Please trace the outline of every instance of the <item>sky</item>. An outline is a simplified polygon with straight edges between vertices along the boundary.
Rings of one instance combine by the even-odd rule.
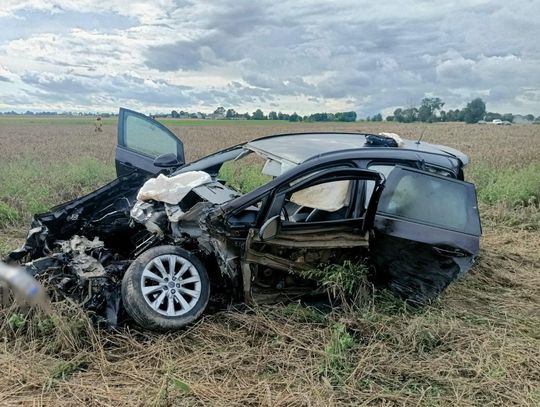
[[[219,106],[252,113],[256,108],[304,114],[318,112],[356,111],[360,117],[377,113],[390,114],[395,108],[418,105],[423,97],[439,97],[446,103],[444,109],[464,107],[468,101],[481,96],[490,111],[540,115],[540,0],[456,0],[448,2],[425,0],[403,1],[316,1],[196,0],[2,0],[0,11],[0,111],[14,110],[115,112],[121,106],[149,113],[179,110],[210,112]]]

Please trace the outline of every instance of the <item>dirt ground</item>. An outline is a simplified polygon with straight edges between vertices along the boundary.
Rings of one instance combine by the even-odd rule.
[[[538,202],[514,206],[502,199],[480,203],[484,233],[478,262],[465,278],[451,286],[435,304],[418,309],[409,307],[383,292],[377,293],[363,307],[324,314],[292,304],[250,309],[242,307],[209,315],[180,333],[161,335],[139,332],[132,328],[110,333],[93,327],[87,317],[70,304],[55,304],[52,316],[21,314],[10,308],[0,311],[0,366],[0,405],[191,406],[325,406],[342,405],[509,406],[540,405],[540,230]],[[103,133],[94,133],[93,125],[2,123],[0,119],[0,203],[5,205],[6,220],[0,230],[0,254],[5,254],[23,241],[32,208],[57,203],[95,188],[114,176],[113,164],[116,127],[106,124]],[[350,124],[307,124],[171,127],[184,141],[188,160],[258,136],[293,131],[388,131],[457,148],[472,157],[466,178],[489,186],[489,178],[511,169],[520,170],[540,161],[540,126],[500,126],[453,123],[430,124],[358,123]]]

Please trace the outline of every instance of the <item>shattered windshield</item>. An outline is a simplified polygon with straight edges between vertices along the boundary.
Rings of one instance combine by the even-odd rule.
[[[218,179],[224,181],[226,186],[244,194],[250,192],[272,180],[274,177],[264,170],[267,168],[269,160],[260,155],[256,154],[249,150],[242,150],[238,156],[234,159],[223,163],[218,174]]]

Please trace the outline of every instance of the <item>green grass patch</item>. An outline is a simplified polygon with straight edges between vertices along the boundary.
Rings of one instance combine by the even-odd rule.
[[[350,351],[354,344],[354,339],[347,330],[346,326],[342,323],[337,323],[333,326],[331,338],[325,349],[325,356],[323,365],[321,367],[321,373],[327,377],[328,377],[332,384],[337,385],[341,384],[351,372],[353,367],[353,362],[350,357]]]
[[[470,174],[475,183],[477,188],[479,201],[490,205],[501,203],[511,206],[538,206],[540,199],[540,161],[535,161],[521,168],[513,168],[497,169],[484,165],[479,165],[471,169]]]
[[[23,158],[9,162],[0,164],[0,227],[16,224],[21,221],[29,219],[33,214],[47,211],[51,207],[90,192],[114,178],[114,168],[92,158],[84,158],[71,162],[50,162],[44,165],[33,157],[28,156]]]
[[[361,263],[354,263],[350,261],[346,261],[342,264],[336,264],[322,265],[320,268],[299,272],[302,277],[317,281],[334,296],[350,302],[354,304],[359,304],[368,298],[370,292],[368,278],[368,267]]]
[[[242,193],[247,193],[267,183],[272,180],[272,177],[262,174],[262,165],[254,165],[256,164],[247,165],[241,160],[237,161],[231,161],[224,163],[219,172],[219,178],[225,181],[227,185]]]

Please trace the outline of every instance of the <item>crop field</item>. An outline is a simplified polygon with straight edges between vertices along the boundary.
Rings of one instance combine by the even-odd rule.
[[[280,122],[170,121],[165,122],[184,142],[188,160],[256,137],[283,132],[336,130],[340,131],[395,132],[406,138],[417,138],[457,148],[470,156],[471,164],[466,170],[466,178],[477,185],[483,230],[480,255],[476,265],[463,279],[453,284],[434,304],[420,308],[412,308],[385,292],[374,292],[359,303],[324,313],[294,303],[252,308],[243,306],[206,315],[200,321],[178,333],[164,335],[140,332],[132,327],[113,332],[95,327],[77,307],[67,302],[54,304],[50,315],[23,313],[13,308],[0,310],[0,405],[109,406],[317,406],[352,405],[394,406],[540,406],[540,126],[530,125],[497,126],[454,123],[426,124],[368,123],[293,124]],[[94,133],[93,120],[74,118],[0,118],[0,255],[5,255],[23,242],[32,213],[44,211],[53,205],[84,194],[114,178],[115,120],[105,120],[102,133]]]

